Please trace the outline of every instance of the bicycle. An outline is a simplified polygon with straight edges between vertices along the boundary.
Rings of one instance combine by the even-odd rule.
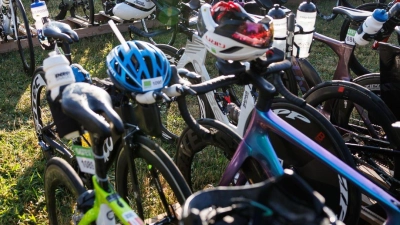
[[[288,125],[274,113],[270,109],[270,103],[277,89],[263,78],[263,75],[269,74],[276,79],[280,76],[279,72],[290,67],[290,62],[286,61],[270,63],[267,69],[264,67],[264,73],[258,73],[246,72],[245,76],[241,76],[248,66],[244,64],[224,62],[221,62],[220,68],[227,68],[226,64],[237,67],[231,71],[236,71],[235,75],[223,76],[212,79],[207,86],[193,85],[191,87],[197,94],[201,94],[211,90],[231,84],[246,79],[256,85],[261,94],[257,103],[256,108],[253,112],[249,128],[238,148],[230,150],[233,155],[220,181],[220,185],[225,186],[236,182],[242,185],[249,179],[260,175],[256,172],[260,170],[262,175],[266,175],[270,174],[272,170],[279,170],[278,174],[283,174],[282,169],[281,162],[278,158],[267,135],[268,130],[272,131],[292,143],[297,145],[301,145],[303,150],[318,158],[336,172],[344,176],[349,183],[356,185],[363,193],[377,201],[386,211],[388,216],[385,224],[395,224],[399,221],[400,211],[400,202],[391,196],[377,185],[354,170],[349,166],[337,158],[330,154],[316,143]],[[206,131],[214,133],[219,131],[233,136],[237,135],[229,129],[219,130],[215,126],[211,128],[201,127],[197,124],[189,126],[196,132],[202,132],[201,129],[205,129],[205,133],[199,135],[204,142],[210,134]],[[262,169],[256,170],[248,170],[248,161],[258,161],[257,165],[262,167]],[[246,176],[246,178],[234,179],[240,168]],[[203,121],[210,120],[209,124],[212,124],[210,118]],[[297,99],[292,96],[288,99]]]
[[[379,153],[394,159],[396,154],[388,155],[388,149],[397,149],[399,137],[390,125],[397,120],[387,107],[381,107],[385,104],[370,92],[356,85],[338,81],[323,83],[318,73],[306,59],[301,59],[291,56],[292,69],[286,71],[285,83],[292,93],[297,93],[297,85],[307,102],[320,109],[337,128],[346,140],[354,155],[360,154],[366,157],[361,161],[357,160],[361,167],[367,166],[373,169],[376,173],[385,178],[384,182],[374,174],[375,179],[389,186],[398,178],[398,171],[394,176],[385,169],[389,168],[392,172],[397,170],[397,160],[383,162]],[[253,89],[248,87],[244,94],[243,101],[239,100],[234,89],[223,89],[215,94],[211,93],[207,94],[210,106],[216,118],[232,127],[240,134],[244,132],[249,114],[255,101],[248,96],[256,95]],[[354,46],[327,37],[315,32],[314,39],[327,45],[335,52],[339,59],[333,80],[352,80],[348,65]],[[203,53],[205,59],[206,50],[195,47],[203,44],[194,33],[192,37],[193,42],[187,42],[186,50],[177,65],[181,68],[184,64],[197,62]],[[353,79],[353,83],[368,87],[376,94],[380,93],[379,87],[380,79],[378,74],[370,74]],[[241,108],[236,112],[240,112],[239,117],[233,118],[228,109],[228,104],[236,103]],[[354,10],[338,7],[333,10],[338,14],[352,14]],[[200,70],[195,67],[197,72],[202,74],[206,81],[209,77],[204,66]],[[370,155],[375,149],[378,154],[374,157],[378,160],[374,162],[370,161]],[[376,103],[372,104],[361,96],[368,96]],[[342,88],[343,92],[336,92],[337,87]],[[372,115],[387,115],[384,117],[376,117]],[[212,117],[213,113],[207,113],[207,117]],[[218,96],[229,96],[229,101],[223,97]],[[334,106],[337,108],[333,111],[329,108]],[[303,132],[307,128],[298,128]],[[232,121],[238,126],[231,125]],[[385,165],[383,170],[378,168]],[[336,100],[335,104],[329,100]],[[292,112],[291,108],[286,112]],[[379,150],[379,147],[386,149]],[[368,117],[369,112],[372,116]],[[397,189],[393,186],[392,190]]]
[[[18,46],[18,50],[22,61],[22,65],[25,73],[30,77],[35,67],[35,60],[33,48],[32,36],[26,12],[21,0],[6,0],[1,2],[0,7],[1,12],[0,15],[0,38],[2,42],[16,41]],[[28,48],[24,49],[27,44]]]
[[[389,10],[395,6],[400,1],[394,0],[386,4],[384,3],[372,3],[360,5],[354,9],[362,10],[358,11],[360,16],[358,17],[346,15],[344,20],[340,29],[340,40],[352,45],[355,45],[355,49],[351,56],[350,67],[353,72],[358,75],[373,73],[379,71],[379,57],[377,51],[379,44],[378,42],[385,42],[395,44],[399,44],[400,42],[398,36],[397,28],[398,24],[391,21],[386,22],[381,30],[377,34],[372,37],[372,44],[368,44],[364,46],[356,45],[354,41],[354,36],[358,28],[363,22],[371,13],[367,13],[377,9],[384,9],[389,12]]]
[[[159,218],[160,222],[164,220],[170,221],[176,219],[176,214],[171,210],[173,205],[182,205],[185,200],[191,193],[184,179],[168,155],[163,150],[144,135],[149,127],[156,127],[161,126],[152,121],[151,125],[142,125],[145,120],[141,119],[151,111],[152,115],[156,115],[158,108],[151,105],[133,105],[129,101],[129,96],[117,90],[111,82],[103,81],[93,78],[93,83],[110,92],[113,97],[113,106],[123,119],[126,130],[126,135],[119,135],[115,133],[104,141],[101,148],[104,152],[104,170],[109,170],[115,164],[116,177],[115,178],[116,188],[123,198],[130,201],[131,206],[135,208],[142,219],[152,218],[155,213],[166,212],[166,216]],[[75,170],[82,183],[88,188],[93,187],[92,174],[94,174],[92,159],[88,158],[85,152],[75,153],[74,149],[82,151],[93,142],[88,141],[92,136],[82,133],[71,141],[67,141],[62,135],[71,133],[64,131],[70,128],[73,121],[67,121],[66,125],[58,122],[65,122],[66,116],[54,110],[54,103],[48,102],[46,96],[46,85],[43,68],[39,66],[32,81],[32,108],[35,120],[35,125],[41,149],[49,162],[55,157],[61,157]],[[73,30],[62,30],[56,29],[57,33],[50,33],[48,28],[45,24],[43,31],[47,38],[54,37],[60,43],[65,37],[69,37],[68,32]],[[144,188],[153,188],[151,202],[144,192]],[[129,198],[134,188],[137,199]],[[151,179],[146,183],[138,183],[138,179],[142,180]],[[65,42],[63,46],[68,50],[70,42]],[[57,202],[62,197],[52,197]],[[150,211],[151,207],[159,211]],[[169,199],[164,197],[167,192]],[[154,207],[156,202],[161,204]],[[64,192],[55,192],[59,194]]]

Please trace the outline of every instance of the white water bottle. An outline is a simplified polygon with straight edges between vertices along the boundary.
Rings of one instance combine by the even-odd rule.
[[[49,17],[49,13],[45,2],[43,1],[36,0],[31,4],[31,8],[32,16],[35,20],[35,27],[38,33],[38,35],[41,35],[41,31],[43,27],[42,17],[43,18]]]
[[[382,26],[388,19],[388,14],[386,10],[384,9],[375,9],[372,14],[371,16],[367,17],[367,18],[361,26],[360,26],[355,35],[354,38],[355,43],[359,44],[360,45],[366,45],[371,40],[372,36],[379,32],[379,31],[382,27]]]
[[[281,50],[285,53],[286,51],[286,47],[287,41],[286,43],[287,33],[287,18],[285,13],[280,7],[278,4],[275,4],[273,8],[269,10],[268,15],[272,17],[273,18],[274,32],[274,40],[272,46],[277,48]]]
[[[47,90],[50,91],[50,96],[53,101],[59,96],[60,92],[60,87],[75,82],[75,77],[69,62],[65,56],[57,54],[55,51],[49,52],[49,57],[43,61],[43,69],[45,72],[45,76],[47,84]]]
[[[309,1],[305,1],[299,5],[296,15],[296,21],[297,27],[296,25],[295,31],[293,51],[293,55],[300,58],[304,58],[308,57],[313,38],[313,33],[315,29],[315,25],[317,13],[316,7],[313,3]]]

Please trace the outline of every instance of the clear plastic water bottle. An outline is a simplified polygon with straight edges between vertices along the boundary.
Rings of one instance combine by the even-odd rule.
[[[31,4],[31,8],[32,16],[35,20],[35,27],[38,33],[38,35],[41,35],[41,31],[43,27],[43,20],[41,19],[49,17],[49,13],[45,2],[43,1],[36,0]]]
[[[68,59],[63,55],[59,55],[54,51],[49,53],[49,57],[43,61],[43,69],[45,72],[45,76],[47,83],[47,90],[51,92],[50,95],[51,99],[54,100],[59,96],[60,92],[60,87],[75,82],[75,76],[71,68]]]
[[[385,9],[375,9],[372,14],[373,15],[369,16],[359,28],[356,33],[354,39],[355,43],[359,44],[360,45],[366,45],[372,39],[373,35],[377,34],[382,27],[384,23],[388,20],[388,14]]]
[[[272,17],[273,18],[274,30],[274,40],[272,46],[277,48],[283,51],[284,52],[286,52],[286,44],[287,44],[286,40],[287,36],[287,18],[285,12],[280,8],[279,4],[275,4],[273,8],[269,10],[268,15]]]
[[[295,31],[293,51],[293,55],[300,58],[305,58],[309,56],[309,53],[312,42],[314,30],[315,30],[315,24],[317,13],[316,7],[313,3],[308,0],[301,3],[298,8],[296,15],[296,23],[297,25]]]

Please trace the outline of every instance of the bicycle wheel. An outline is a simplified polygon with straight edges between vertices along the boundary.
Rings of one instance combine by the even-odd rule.
[[[173,99],[173,101],[169,102],[164,102],[159,105],[160,109],[162,122],[163,126],[162,131],[162,138],[170,143],[176,144],[178,139],[179,134],[181,133],[186,126],[186,123],[180,115],[177,102]],[[201,95],[197,96],[187,96],[188,108],[189,112],[196,118],[205,118],[211,116],[212,112],[207,99],[205,95]],[[172,65],[176,65],[178,63],[180,56],[177,49],[171,46],[167,45],[160,44],[155,46],[164,52],[169,61]],[[201,82],[201,80],[189,79],[190,83],[196,84]],[[194,71],[192,65],[187,65],[186,68],[190,71]]]
[[[337,15],[332,12],[333,7],[337,6],[340,4],[341,0],[312,0],[312,2],[316,5],[317,9],[317,15],[323,19],[323,20],[330,21],[335,19]]]
[[[46,96],[46,90],[45,73],[42,67],[38,67],[33,74],[31,85],[31,107],[36,135],[38,140],[38,143],[46,160],[50,160],[53,156],[58,156],[68,161],[75,170],[76,170],[87,187],[91,187],[92,183],[90,174],[87,174],[80,171],[75,158],[73,155],[72,144],[78,145],[79,144],[85,144],[80,137],[71,141],[66,139],[60,138],[57,132],[57,128],[54,122],[54,119],[51,112],[49,103]]]
[[[80,214],[76,209],[77,200],[79,196],[86,191],[86,190],[81,180],[72,167],[64,160],[57,157],[55,157],[48,161],[45,172],[44,183],[46,203],[49,221],[53,225],[77,224],[78,221],[73,220],[79,218]]]
[[[81,21],[79,22],[82,26],[86,26],[85,22],[91,24],[91,25],[95,24],[95,19],[94,15],[102,9],[101,1],[97,1],[95,6],[94,0],[75,0],[71,1],[65,0],[47,0],[46,3],[49,13],[50,19],[55,20],[62,20],[66,18],[69,11],[69,16],[79,20],[75,20],[76,22]]]
[[[31,107],[35,129],[39,144],[41,146],[44,156],[49,160],[54,154],[57,149],[54,148],[47,144],[47,142],[52,142],[59,146],[59,148],[65,150],[63,151],[72,152],[64,141],[59,138],[57,134],[57,129],[54,123],[50,108],[49,103],[46,96],[46,91],[45,72],[43,71],[43,67],[38,67],[33,74],[31,85]]]
[[[159,21],[156,17],[156,11],[149,16],[144,19],[140,19],[142,27],[145,33],[148,33],[159,32],[157,31],[164,32],[160,35],[158,35],[151,37],[148,38],[149,42],[153,44],[162,44],[173,45],[175,41],[177,32],[178,32],[178,25],[166,25]]]
[[[398,189],[400,186],[400,157],[396,157],[390,153],[394,149],[398,149],[400,137],[396,133],[391,126],[396,120],[396,118],[385,104],[378,96],[362,86],[353,83],[341,81],[331,81],[318,85],[303,96],[309,104],[317,108],[327,116],[341,134],[351,151],[358,170],[373,181],[389,191],[394,196],[399,196]],[[362,85],[376,88],[377,84],[374,76],[367,79],[363,77],[356,81]],[[375,147],[382,148],[390,151],[368,150]]]
[[[229,160],[233,155],[240,141],[240,137],[218,121],[199,120],[199,122],[209,128],[215,136],[210,142],[203,140],[189,128],[184,131],[179,141],[176,157],[176,164],[194,191],[196,191],[208,186],[216,186]],[[360,194],[358,189],[329,169],[323,164],[274,134],[270,132],[271,141],[279,157],[283,162],[283,167],[292,169],[310,184],[313,188],[324,196],[327,204],[338,216],[342,220],[349,224],[355,224],[358,218],[358,214],[360,209]],[[289,103],[281,99],[275,99],[271,109],[287,122],[314,140],[323,133],[325,138],[319,144],[350,165],[354,165],[349,152],[343,142],[337,141],[342,139],[333,126],[314,109],[308,105],[302,108]],[[254,161],[250,160],[243,171],[249,181],[259,181],[265,179],[266,177],[255,164]]]
[[[55,127],[43,130],[43,128],[47,127],[53,123],[53,120],[50,109],[49,104],[46,97],[46,90],[45,73],[43,67],[39,67],[34,71],[31,84],[31,107],[33,118],[34,125],[37,137],[40,145],[46,147],[42,149],[50,150],[44,152],[46,158],[50,159],[52,154],[50,147],[49,149],[43,140],[48,136],[52,137],[56,137],[56,132]]]
[[[180,172],[171,159],[163,149],[146,137],[138,135],[131,140],[132,146],[124,148],[119,154],[116,165],[116,190],[121,196],[126,199],[133,209],[148,224],[163,221],[170,221],[174,224],[180,216],[177,212],[184,203],[187,197],[191,195],[190,189]]]
[[[372,73],[379,72],[379,52],[371,47],[374,41],[372,41],[365,46],[356,45],[353,53],[350,59],[349,65],[351,70],[357,75],[362,75]],[[345,41],[347,36],[347,38],[350,42],[354,42],[353,37],[358,28],[362,23],[359,23],[345,19],[342,24],[340,31],[340,40]],[[388,5],[381,3],[369,3],[358,6],[357,9],[368,11],[372,11],[378,8],[385,9]],[[388,43],[398,44],[397,36],[394,32],[389,38]]]
[[[18,49],[22,62],[23,67],[28,76],[32,76],[33,71],[35,67],[35,61],[33,45],[32,37],[30,29],[29,22],[27,15],[21,0],[12,0],[12,13],[15,13],[12,15],[12,21],[11,28],[13,32],[13,38],[17,41]],[[11,8],[8,9],[11,10]]]
[[[372,3],[384,3],[387,1],[385,0],[342,0],[342,5],[346,7],[355,8],[363,4]]]

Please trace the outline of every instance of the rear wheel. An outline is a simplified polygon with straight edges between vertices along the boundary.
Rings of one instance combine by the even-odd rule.
[[[308,93],[304,97],[308,103],[320,110],[335,126],[345,140],[352,154],[357,167],[361,172],[373,181],[389,191],[394,196],[399,196],[400,180],[400,157],[396,157],[389,153],[395,149],[398,149],[400,138],[391,125],[396,122],[396,118],[390,110],[380,98],[365,88],[353,83],[341,81],[332,81],[318,85]],[[361,77],[356,83],[372,88],[377,89],[376,76],[372,76],[368,79]],[[386,152],[381,149],[388,150]]]
[[[192,130],[188,128],[183,132],[178,144],[178,149],[176,157],[176,162],[178,167],[194,191],[217,185],[230,159],[234,154],[241,140],[239,136],[231,130],[225,125],[217,121],[205,119],[198,122],[212,131],[213,137],[210,141],[203,140]],[[339,218],[349,224],[355,224],[358,218],[360,202],[360,194],[358,189],[329,169],[317,160],[311,157],[306,153],[283,140],[275,134],[271,133],[271,141],[277,153],[279,158],[283,160],[283,164],[285,168],[291,168],[310,184],[313,188],[322,194],[326,199],[327,205],[336,212]],[[311,138],[318,141],[321,146],[327,149],[332,153],[351,166],[354,165],[349,152],[343,142],[339,141],[341,137],[328,121],[324,118],[314,109],[308,105],[304,108],[300,108],[285,101],[276,99],[272,106],[273,111],[283,119],[291,124]],[[258,182],[267,178],[255,161],[250,159],[246,162],[242,171],[250,182]]]

